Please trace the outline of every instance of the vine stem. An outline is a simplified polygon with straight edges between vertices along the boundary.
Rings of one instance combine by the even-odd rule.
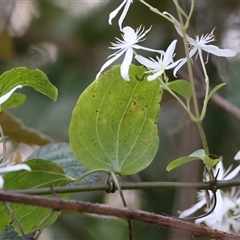
[[[192,92],[193,104],[196,118],[198,118],[200,117],[200,113],[199,111],[197,98],[195,86],[194,81],[193,72],[191,63],[191,59],[189,53],[187,38],[186,30],[187,30],[183,22],[183,19],[181,14],[181,10],[178,3],[178,0],[173,0],[174,4],[175,4],[178,15],[179,21],[181,25],[182,30],[181,28],[182,33],[183,41],[185,52],[185,54],[187,58],[187,65],[189,76],[189,80],[191,84]],[[191,3],[194,4],[194,2]]]
[[[112,171],[111,170],[111,175],[114,182],[119,192],[120,196],[122,202],[124,207],[127,207],[127,204],[124,196],[120,185],[115,173]],[[128,221],[129,235],[129,240],[132,240],[132,225],[130,219],[126,220]]]
[[[24,240],[27,240],[26,236],[22,227],[16,216],[10,206],[8,202],[3,202],[4,205],[11,215],[12,218],[18,227],[21,233]]]
[[[193,182],[195,183],[187,182],[127,182],[123,183],[118,183],[122,190],[132,190],[155,189],[171,189],[176,188],[205,190],[206,189],[210,189],[208,182]],[[45,195],[55,193],[59,193],[57,194],[64,193],[84,192],[97,191],[109,191],[109,183],[102,183],[100,184],[83,184],[75,186],[71,186],[48,188],[31,189],[13,190],[7,190],[10,192],[15,193],[19,193],[33,195]],[[240,178],[236,178],[234,179],[217,181],[217,189],[227,188],[235,186],[240,186]]]
[[[144,211],[130,209],[128,208],[119,208],[113,207],[103,204],[94,204],[92,203],[73,200],[67,200],[59,198],[49,198],[37,196],[31,196],[23,194],[14,193],[4,190],[0,190],[0,201],[5,201],[19,203],[26,205],[31,205],[50,208],[54,210],[59,211],[63,210],[72,211],[80,213],[86,213],[117,217],[122,218],[134,220],[144,223],[146,223],[160,227],[171,228],[175,230],[180,230],[192,235],[196,237],[203,237],[211,239],[219,239],[238,240],[240,235],[231,234],[213,229],[208,228],[202,225],[195,224],[187,222],[172,218],[167,217],[157,214]]]
[[[194,110],[194,115],[191,111],[189,107],[189,104],[186,106],[177,95],[167,88],[167,86],[164,86],[167,91],[175,98],[177,99],[177,100],[187,112],[192,121],[196,123],[197,125],[201,140],[204,149],[207,156],[209,154],[209,150],[207,141],[205,133],[202,126],[202,121],[204,117],[203,114],[204,114],[206,109],[207,99],[209,89],[208,76],[206,79],[206,91],[203,110],[200,115],[195,85],[194,83],[194,79],[191,60],[189,53],[188,43],[187,39],[187,35],[186,31],[189,26],[189,22],[193,12],[195,1],[191,0],[191,6],[189,14],[187,15],[180,6],[178,0],[172,0],[175,5],[177,12],[179,20],[181,27],[180,31],[181,29],[182,34],[185,53],[187,60],[187,65],[189,77],[189,81],[191,85],[192,93],[193,106]],[[144,1],[145,0],[140,0],[140,2],[146,6],[152,11],[157,14],[166,19],[174,24],[174,21],[166,15],[161,12],[160,11]],[[205,76],[207,76],[205,66],[203,66],[203,70],[205,74]],[[211,173],[209,177],[213,180],[214,178]],[[186,19],[185,25],[183,19],[183,15]],[[180,26],[175,26],[178,27]],[[161,83],[163,82],[162,80]]]
[[[108,176],[110,173],[110,171],[106,169],[93,169],[95,170],[91,170],[78,177],[77,179],[71,179],[75,181],[73,182],[78,182],[82,180],[83,178],[87,177],[87,176],[97,172],[103,172],[107,174]]]

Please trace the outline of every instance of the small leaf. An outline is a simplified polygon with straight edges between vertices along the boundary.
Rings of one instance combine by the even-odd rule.
[[[176,80],[174,81],[169,83],[168,86],[171,90],[177,93],[183,97],[188,101],[190,101],[190,100],[192,96],[192,90],[191,85],[188,81],[184,80]]]
[[[184,164],[195,160],[199,160],[199,159],[203,160],[205,153],[203,149],[199,149],[201,150],[198,150],[194,152],[188,156],[181,157],[172,161],[173,162],[169,163],[166,169],[167,171],[171,171],[171,170]]]
[[[54,163],[49,161],[43,160],[30,160],[25,162],[27,164],[31,167],[32,171],[27,171],[23,170],[19,171],[6,173],[3,177],[4,177],[4,187],[7,189],[27,189],[36,188],[64,186],[73,180],[66,175],[61,167]],[[10,206],[20,223],[25,233],[29,233],[49,226],[56,220],[58,216],[61,212],[55,212],[43,225],[39,226],[38,225],[51,211],[51,209],[12,203],[9,203]],[[12,221],[11,217],[9,213],[5,208],[3,204],[0,204],[0,214],[1,218],[0,225],[0,232]],[[69,198],[69,194],[59,194],[59,196],[67,199]],[[15,223],[13,224],[15,231],[19,233],[19,230]],[[44,196],[48,197],[54,197],[50,194]]]
[[[214,87],[214,89],[212,89],[207,98],[207,101],[209,101],[209,100],[213,95],[213,94],[221,88],[226,85],[226,83],[222,83]]]
[[[67,174],[73,178],[77,179],[80,176],[89,171],[89,169],[85,168],[73,155],[71,151],[70,147],[68,143],[57,143],[53,144],[49,144],[34,151],[33,154],[28,157],[28,159],[46,159],[55,163],[62,167]],[[97,172],[86,177],[79,182],[82,184],[87,184],[96,182],[101,181],[101,177]],[[73,183],[69,183],[69,185],[77,185],[80,183],[78,182],[71,182]]]
[[[9,113],[4,111],[5,112],[0,112],[0,124],[2,127],[4,134],[7,138],[8,140],[20,143],[24,143],[30,145],[36,145],[40,146],[45,145],[51,142],[51,139],[47,136],[31,128],[24,126],[22,122],[18,119]]]
[[[158,149],[159,142],[158,131],[156,123],[159,116],[160,108],[159,104],[161,99],[162,90],[159,86],[159,81],[148,82],[145,75],[142,81],[138,80],[139,76],[143,76],[146,70],[143,66],[130,65],[130,73],[131,80],[128,82],[121,78],[120,73],[120,67],[116,66],[105,72],[98,80],[93,82],[81,95],[73,112],[69,132],[71,149],[80,162],[88,168],[93,169],[104,168],[124,175],[137,173],[147,167],[152,161]]]
[[[32,69],[24,67],[20,67],[4,72],[0,77],[0,96],[4,95],[17,85],[28,86],[33,88],[37,91],[47,96],[53,100],[54,101],[56,101],[58,93],[58,91],[55,86],[51,84],[51,83],[45,74],[41,71],[37,69]],[[8,109],[9,108],[13,107],[9,104],[12,103],[9,101],[8,105]],[[18,101],[18,106],[24,102]],[[14,105],[16,108],[16,102],[15,100]],[[6,110],[6,106],[5,104],[5,108]],[[10,100],[12,97],[11,95]]]
[[[17,107],[21,105],[25,102],[26,98],[27,97],[23,94],[17,93],[13,93],[11,97],[5,102],[1,105],[1,111],[12,108]]]
[[[196,160],[200,159],[196,157],[184,156],[186,157],[183,157],[176,159],[169,163],[166,169],[167,171],[171,171],[171,170],[184,164],[195,160]]]

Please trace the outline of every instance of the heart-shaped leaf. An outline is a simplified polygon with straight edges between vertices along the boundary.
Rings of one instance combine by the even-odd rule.
[[[105,72],[98,80],[93,82],[81,95],[73,112],[69,132],[71,149],[80,162],[88,168],[93,169],[103,168],[109,170],[122,174],[132,174],[140,171],[147,167],[152,161],[157,151],[159,143],[158,132],[156,122],[159,116],[160,110],[159,104],[161,99],[162,92],[158,81],[148,82],[145,76],[142,81],[138,81],[139,77],[144,76],[146,69],[140,66],[131,65],[129,74],[131,78],[130,82],[125,81],[120,75],[120,67],[116,66]]]

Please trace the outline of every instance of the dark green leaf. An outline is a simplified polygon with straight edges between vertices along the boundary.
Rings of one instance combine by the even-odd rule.
[[[13,227],[11,226],[5,228],[4,229],[0,235],[0,240],[23,240],[23,238],[18,236],[17,232],[15,232]],[[26,236],[28,239],[32,239],[32,238],[35,234],[36,233],[31,233]]]
[[[32,155],[27,158],[30,159],[46,159],[55,163],[62,167],[67,174],[75,179],[87,172],[90,169],[85,168],[73,155],[71,151],[70,147],[68,143],[56,143],[54,144],[50,144],[40,148],[35,151]],[[101,179],[100,175],[97,173],[88,176],[81,180],[80,184],[87,184],[95,182],[102,180]],[[70,183],[70,185],[74,184],[76,185],[80,183],[78,182],[72,182],[74,183]]]

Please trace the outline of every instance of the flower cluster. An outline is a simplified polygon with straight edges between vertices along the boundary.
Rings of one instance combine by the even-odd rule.
[[[161,76],[166,70],[170,69],[174,69],[173,73],[175,77],[177,72],[187,61],[187,58],[183,58],[178,60],[179,61],[174,62],[173,57],[175,56],[174,52],[176,47],[177,40],[174,40],[169,46],[165,53],[164,51],[147,48],[139,45],[138,43],[145,40],[145,36],[150,30],[150,28],[145,31],[145,28],[140,26],[139,28],[135,30],[129,26],[122,27],[123,23],[131,4],[133,3],[133,0],[124,0],[114,11],[110,13],[109,18],[109,24],[112,25],[112,20],[116,17],[120,10],[124,9],[123,10],[119,19],[118,22],[120,30],[122,33],[122,39],[116,38],[116,43],[111,43],[112,45],[111,49],[117,50],[117,52],[109,56],[110,59],[103,65],[96,77],[97,80],[101,73],[115,61],[125,53],[125,54],[120,70],[122,78],[130,82],[129,72],[129,68],[133,58],[134,53],[135,55],[135,59],[141,64],[148,68],[147,73],[152,73],[152,75],[149,75],[147,79],[150,81],[154,80]],[[198,52],[200,55],[202,50],[217,56],[226,57],[232,57],[236,55],[236,53],[229,49],[221,49],[213,45],[209,45],[207,44],[215,40],[214,36],[213,31],[209,35],[196,36],[195,40],[188,36],[186,36],[188,43],[190,45],[189,52],[190,59]],[[152,59],[153,58],[148,59],[140,55],[135,52],[136,49],[147,50],[145,51],[156,52],[160,54],[160,56],[156,56],[156,60]],[[162,13],[169,16],[173,23],[179,35],[183,37],[183,32],[182,32],[180,23],[170,14],[166,12]]]
[[[0,189],[3,188],[4,184],[4,180],[2,176],[2,174],[9,172],[21,170],[25,170],[29,171],[31,170],[29,166],[25,164],[9,165],[7,165],[7,162],[1,162],[0,165]],[[1,105],[9,99],[15,90],[22,87],[23,86],[19,85],[15,87],[14,88],[4,95],[0,97],[0,105]]]
[[[213,212],[209,215],[205,217],[195,220],[195,223],[203,223],[210,227],[215,228],[222,231],[240,233],[240,228],[239,219],[233,213],[240,213],[240,189],[236,188],[237,187],[233,187],[229,190],[225,191],[221,189],[217,190],[216,195],[217,199],[217,203],[215,208]],[[218,180],[229,180],[235,177],[240,171],[240,165],[231,172],[231,168],[230,166],[226,172],[223,167],[222,160],[218,164],[214,172],[216,175],[219,169]],[[198,202],[190,208],[181,212],[179,218],[184,218],[192,214],[203,207],[206,203],[205,195],[205,191],[198,191]],[[210,211],[208,208],[203,209],[206,213]],[[212,200],[213,196],[210,192],[210,199]]]

